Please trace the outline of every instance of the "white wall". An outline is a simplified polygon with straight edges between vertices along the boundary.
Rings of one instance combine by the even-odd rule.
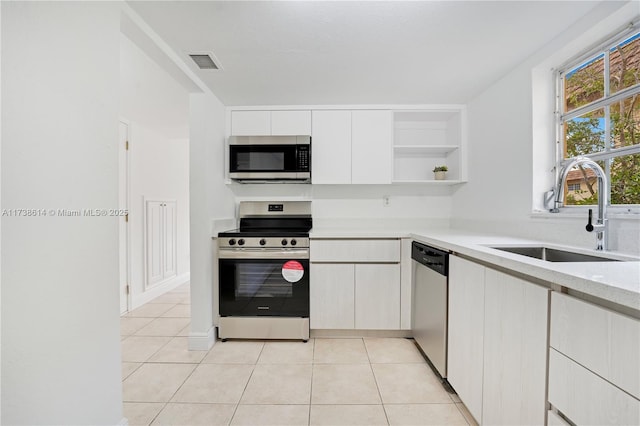
[[[48,217],[2,217],[2,424],[117,424],[122,420],[118,272],[118,219],[111,217]],[[2,2],[2,209],[65,209],[118,208],[118,107],[119,3]]]
[[[425,227],[448,227],[452,201],[451,191],[456,189],[448,187],[436,187],[424,185],[310,185],[238,184],[234,183],[230,187],[238,201],[249,200],[311,200],[314,228],[356,227],[391,226],[398,228]]]
[[[191,295],[191,321],[189,341],[189,348],[193,350],[206,350],[214,344],[215,336],[213,325],[214,307],[217,303],[217,296],[213,291],[213,281],[215,273],[214,261],[215,255],[214,248],[212,222],[214,218],[233,218],[235,215],[233,194],[224,183],[225,107],[213,94],[191,94],[190,99],[190,195]]]
[[[189,93],[127,37],[123,35],[120,39],[120,116],[129,122],[129,148],[130,175],[129,217],[131,310],[189,279]],[[144,233],[144,199],[156,199],[177,200],[177,277],[147,288],[145,278]]]
[[[595,248],[595,235],[585,231],[586,214],[560,217],[556,215],[531,213],[541,208],[542,192],[551,188],[553,180],[553,143],[553,98],[549,87],[539,82],[551,84],[552,66],[557,66],[569,58],[569,50],[575,52],[583,49],[638,16],[639,3],[630,2],[622,9],[619,4],[605,2],[551,43],[468,103],[469,167],[469,182],[458,190],[453,197],[453,225],[489,232],[509,234],[564,244],[591,248]],[[636,216],[610,219],[610,243],[611,249],[640,255],[640,220]]]

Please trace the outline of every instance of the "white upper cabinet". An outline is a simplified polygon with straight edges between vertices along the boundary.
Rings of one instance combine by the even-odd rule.
[[[230,136],[269,136],[312,135],[312,184],[372,184],[417,183],[444,185],[452,185],[466,182],[466,108],[462,105],[425,105],[401,110],[389,105],[389,109],[345,109],[320,106],[315,109],[290,110],[286,109],[250,110],[245,107],[230,110]],[[433,171],[436,166],[447,166],[446,180],[436,180]]]
[[[231,114],[231,135],[238,136],[248,136],[271,135],[271,111],[233,111]]]
[[[271,111],[271,135],[311,135],[311,111],[305,110],[301,110],[299,111]]]
[[[311,135],[311,111],[307,110],[295,110],[291,111],[287,110],[275,111],[243,111],[231,111],[231,135],[236,136],[307,135]]]
[[[393,131],[392,118],[392,112],[388,110],[357,110],[352,112],[352,163],[351,184],[390,184],[392,179],[392,135]]]
[[[314,110],[312,116],[312,183],[317,184],[390,184],[392,175],[392,113],[388,110]]]
[[[321,110],[312,112],[312,166],[311,171],[313,184],[351,184],[351,164],[352,160],[351,141],[351,128],[352,112],[345,110]]]

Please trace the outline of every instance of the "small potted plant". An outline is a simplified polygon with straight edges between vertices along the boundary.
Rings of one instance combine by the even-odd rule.
[[[448,167],[446,165],[442,165],[440,166],[436,166],[433,170],[435,176],[435,180],[445,180],[446,178],[446,172],[448,171]]]

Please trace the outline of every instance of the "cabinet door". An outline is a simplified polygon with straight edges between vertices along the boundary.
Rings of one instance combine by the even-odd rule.
[[[551,347],[549,353],[549,402],[566,416],[573,424],[582,425],[640,425],[640,401],[572,360]]]
[[[355,329],[400,330],[400,264],[355,264]]]
[[[551,300],[551,325],[550,346],[632,395],[640,400],[640,338],[640,321],[558,292],[553,292]]]
[[[392,145],[393,123],[391,111],[384,111],[366,110],[366,111],[352,111],[352,184],[390,184],[392,180],[392,172],[393,156]]]
[[[310,329],[354,329],[354,292],[355,266],[351,264],[323,264],[311,263],[310,268]]]
[[[485,267],[455,256],[449,256],[449,300],[448,349],[448,380],[477,422],[482,420],[483,356],[484,322],[484,301]]]
[[[271,111],[231,111],[231,135],[238,136],[267,136],[271,135]]]
[[[312,111],[312,183],[317,184],[351,184],[351,111]]]
[[[301,111],[271,111],[271,135],[311,135],[311,111],[299,110]]]
[[[482,423],[490,425],[507,425],[544,424],[546,408],[545,394],[547,359],[547,338],[549,290],[503,273],[487,268],[485,272],[485,298],[483,394]]]

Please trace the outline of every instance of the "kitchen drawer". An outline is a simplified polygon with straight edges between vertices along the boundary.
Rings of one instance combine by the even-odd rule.
[[[310,245],[310,257],[312,262],[354,263],[379,262],[400,262],[400,239],[342,239],[330,240],[326,239],[316,240],[312,239]]]
[[[567,417],[573,423],[577,425],[640,425],[640,401],[553,349],[550,349],[549,358],[549,402]]]
[[[553,292],[551,306],[550,346],[634,396],[640,399],[640,341],[640,321],[561,293]]]

